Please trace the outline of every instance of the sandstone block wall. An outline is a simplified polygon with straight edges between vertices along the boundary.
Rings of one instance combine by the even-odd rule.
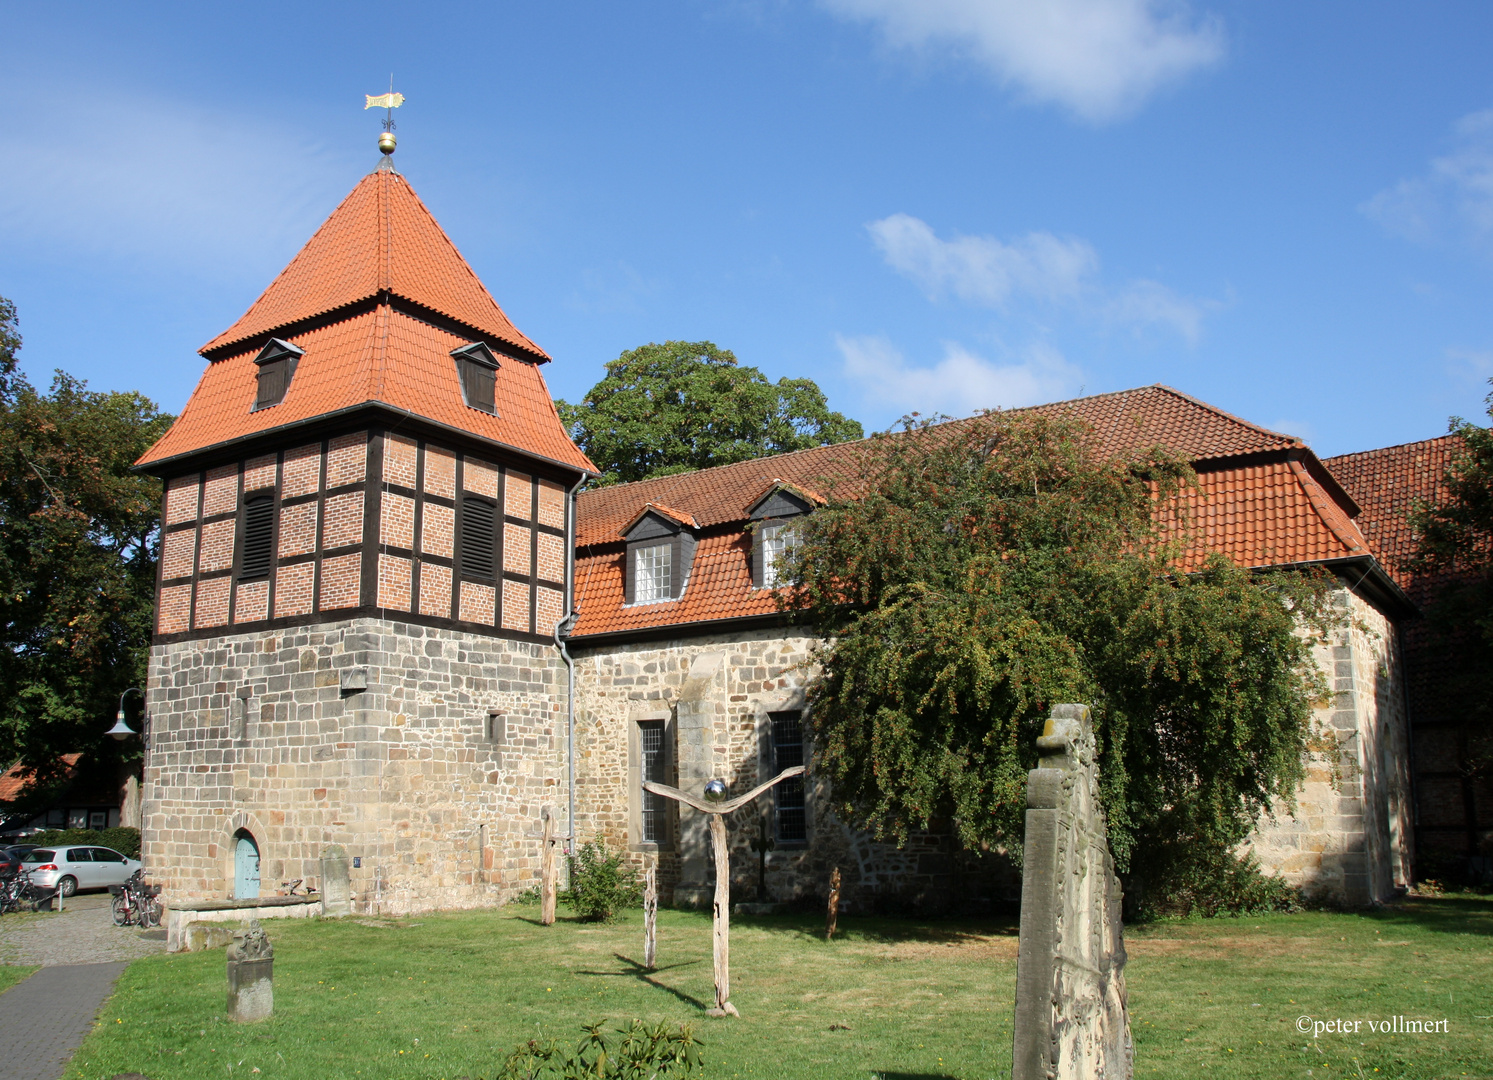
[[[1332,743],[1310,754],[1307,782],[1299,794],[1294,817],[1278,806],[1274,820],[1263,821],[1251,844],[1266,872],[1277,872],[1307,892],[1330,902],[1356,906],[1389,900],[1412,882],[1413,816],[1403,670],[1397,630],[1382,612],[1346,588],[1340,588],[1335,599],[1351,624],[1315,650],[1319,666],[1327,674],[1332,699],[1317,711],[1316,722]]]
[[[151,878],[164,884],[168,901],[232,896],[234,833],[249,831],[261,851],[261,895],[272,895],[281,881],[300,877],[319,885],[321,854],[336,843],[362,862],[350,872],[355,911],[404,911],[492,904],[536,882],[540,850],[537,828],[542,805],[565,806],[565,669],[553,647],[371,617],[311,626],[159,644],[152,649],[149,688],[150,742],[143,795],[142,856]]]
[[[579,641],[571,646],[577,667],[577,842],[603,836],[610,847],[626,849],[637,867],[656,857],[664,902],[684,904],[704,902],[713,884],[709,839],[702,814],[671,804],[668,840],[656,846],[640,842],[640,786],[636,725],[641,721],[664,720],[667,744],[673,749],[667,782],[698,793],[709,778],[721,777],[736,794],[766,779],[769,712],[804,708],[804,691],[814,672],[809,663],[813,639],[800,629],[765,629],[734,634],[699,635],[670,641],[588,646]],[[767,885],[773,901],[825,895],[832,867],[840,866],[843,878],[842,896],[856,909],[890,902],[935,907],[951,902],[950,891],[971,859],[957,855],[951,836],[940,833],[920,834],[902,851],[845,825],[828,810],[828,789],[815,780],[808,791],[809,843],[779,846],[767,859]],[[729,816],[734,899],[755,900],[759,858],[748,845],[758,834],[758,820],[771,804],[768,795]]]

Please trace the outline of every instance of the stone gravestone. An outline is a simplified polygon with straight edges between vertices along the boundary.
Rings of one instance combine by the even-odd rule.
[[[230,1019],[237,1022],[255,1022],[269,1018],[273,1010],[272,974],[273,950],[257,919],[251,921],[248,929],[236,932],[227,951],[228,1013]]]
[[[323,915],[330,917],[343,917],[351,914],[351,888],[347,853],[341,845],[334,844],[325,849],[321,857],[321,894]]]
[[[1095,750],[1089,708],[1085,705],[1054,705],[1038,744],[1040,764],[1028,777],[1012,1080],[1131,1080],[1133,1056],[1124,977],[1125,954],[1121,916],[1121,890],[1107,846],[1105,818],[1099,802]]]

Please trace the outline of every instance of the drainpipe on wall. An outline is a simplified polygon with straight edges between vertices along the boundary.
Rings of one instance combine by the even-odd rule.
[[[574,557],[577,499],[579,493],[589,480],[589,476],[584,474],[569,491],[566,522],[566,586],[565,590],[568,614],[554,626],[554,640],[567,667],[567,825],[565,841],[565,854],[570,855],[574,853],[576,835],[575,762],[575,677],[574,664],[566,643],[579,615],[575,592]]]

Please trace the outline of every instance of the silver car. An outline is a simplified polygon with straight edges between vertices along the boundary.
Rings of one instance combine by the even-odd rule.
[[[131,859],[111,849],[96,846],[60,845],[54,848],[36,848],[26,853],[21,860],[21,869],[31,872],[31,882],[44,888],[57,887],[65,898],[81,889],[100,889],[125,883],[141,865],[139,861]]]

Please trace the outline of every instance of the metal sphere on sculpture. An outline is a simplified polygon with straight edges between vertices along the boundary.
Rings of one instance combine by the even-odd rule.
[[[721,802],[725,797],[727,789],[723,781],[716,779],[712,779],[705,786],[703,794],[706,800],[712,802]]]
[[[379,136],[378,145],[381,152],[386,155],[394,153],[397,142],[396,138],[392,131],[385,131]]]

